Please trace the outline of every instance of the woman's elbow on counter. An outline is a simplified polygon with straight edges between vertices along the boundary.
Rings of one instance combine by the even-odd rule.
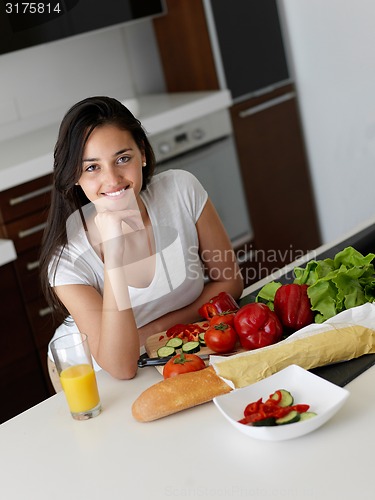
[[[129,380],[133,379],[136,375],[138,370],[138,367],[136,363],[135,365],[129,366],[112,366],[114,365],[108,366],[100,365],[102,369],[106,372],[112,377],[119,380]]]
[[[128,365],[116,368],[111,370],[111,375],[115,378],[121,380],[130,380],[134,378],[136,376],[138,368],[137,363],[134,365],[130,366]]]

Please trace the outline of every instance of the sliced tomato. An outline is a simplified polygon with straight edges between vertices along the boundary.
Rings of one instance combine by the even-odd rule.
[[[179,374],[191,372],[200,370],[206,367],[205,362],[198,356],[194,354],[189,354],[181,353],[173,357],[164,365],[163,374],[164,379],[179,375]]]

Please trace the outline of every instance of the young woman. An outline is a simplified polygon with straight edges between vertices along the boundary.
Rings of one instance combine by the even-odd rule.
[[[54,154],[54,181],[51,205],[41,253],[41,275],[44,293],[62,323],[53,337],[78,330],[88,335],[91,352],[97,364],[116,378],[129,379],[135,376],[141,347],[148,336],[163,331],[177,323],[188,323],[199,320],[198,308],[219,292],[226,291],[238,299],[243,289],[243,283],[229,239],[217,214],[204,189],[194,176],[185,171],[171,170],[153,176],[155,160],[152,149],[140,122],[117,100],[107,97],[92,97],[79,102],[68,111],[61,124]],[[211,278],[204,281],[204,272]]]

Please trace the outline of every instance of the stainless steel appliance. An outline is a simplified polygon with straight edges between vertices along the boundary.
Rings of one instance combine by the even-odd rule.
[[[150,137],[150,141],[154,149],[157,161],[156,173],[169,169],[182,169],[190,172],[195,175],[207,191],[220,216],[234,247],[238,248],[252,239],[252,231],[247,208],[236,150],[232,136],[232,130],[229,112],[226,108],[208,114]]]

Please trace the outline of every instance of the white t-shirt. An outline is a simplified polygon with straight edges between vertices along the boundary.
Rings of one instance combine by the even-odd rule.
[[[201,214],[208,197],[207,193],[197,179],[191,173],[181,170],[169,170],[154,176],[145,190],[140,193],[150,218],[156,245],[156,261],[155,274],[149,286],[142,288],[128,287],[137,326],[140,327],[171,311],[187,306],[201,294],[204,285],[203,266],[198,254],[199,241],[195,225]],[[63,251],[57,265],[55,260],[51,265],[49,279],[51,286],[72,284],[91,285],[102,295],[104,283],[104,264],[88,241],[78,212],[69,218],[69,226],[67,224],[68,244]],[[63,324],[57,329],[53,338],[79,330],[70,317],[68,324]],[[83,211],[92,211],[94,206],[90,203]]]

